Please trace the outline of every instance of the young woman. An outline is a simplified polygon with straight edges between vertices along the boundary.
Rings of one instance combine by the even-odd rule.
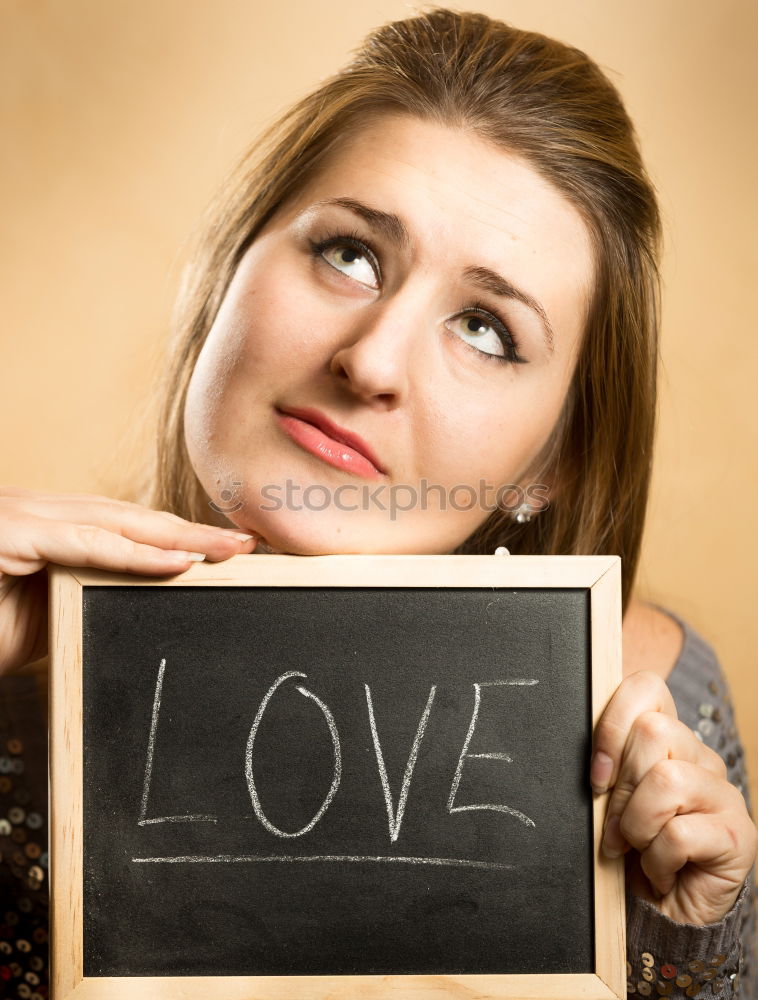
[[[611,790],[603,848],[612,856],[627,855],[628,993],[673,996],[754,996],[752,868],[757,846],[726,685],[713,651],[685,622],[632,596],[648,494],[656,405],[659,215],[630,122],[615,89],[586,54],[478,14],[437,9],[375,30],[347,66],[288,112],[239,165],[214,206],[182,295],[165,383],[155,467],[139,505],[88,494],[49,495],[13,487],[0,488],[0,671],[5,674],[1,839],[4,879],[3,973],[11,996],[45,995],[43,790],[33,787],[34,731],[21,711],[25,666],[46,656],[46,562],[157,575],[181,573],[197,557],[216,561],[257,550],[293,553],[490,553],[503,544],[513,553],[618,553],[623,565],[624,677],[595,731],[590,781],[598,794]],[[401,491],[425,500],[394,511],[385,501]],[[459,486],[479,491],[477,503],[448,503]],[[520,503],[492,505],[493,494],[505,483]],[[318,509],[302,500],[309,487],[320,488]]]

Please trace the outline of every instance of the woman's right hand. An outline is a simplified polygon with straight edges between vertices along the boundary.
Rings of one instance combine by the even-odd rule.
[[[48,561],[65,566],[94,568],[141,575],[169,576],[185,572],[201,554],[216,563],[239,553],[252,553],[258,541],[255,536],[244,541],[244,536],[235,530],[191,522],[170,513],[94,494],[53,494],[10,486],[0,486],[0,677],[46,655],[48,648],[48,583],[45,568]]]

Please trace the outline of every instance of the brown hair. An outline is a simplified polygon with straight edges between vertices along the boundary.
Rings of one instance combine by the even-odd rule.
[[[521,155],[579,209],[592,237],[596,275],[581,352],[559,421],[532,469],[537,480],[557,486],[549,506],[523,525],[498,509],[455,551],[485,554],[504,544],[515,554],[619,554],[623,562],[622,601],[626,610],[637,567],[648,498],[656,417],[656,377],[658,346],[660,220],[654,190],[641,160],[634,128],[613,85],[585,53],[544,35],[521,30],[480,13],[434,7],[411,18],[387,23],[369,34],[345,68],[329,78],[271,125],[239,162],[206,215],[194,260],[188,268],[175,312],[169,367],[157,387],[161,407],[155,462],[142,502],[195,520],[210,521],[209,503],[194,473],[184,443],[183,413],[187,387],[197,358],[238,263],[259,230],[283,204],[314,177],[329,150],[382,115],[401,113],[447,125],[465,127],[499,147]]]

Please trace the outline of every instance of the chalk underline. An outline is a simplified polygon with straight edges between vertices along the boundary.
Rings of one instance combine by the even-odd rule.
[[[275,855],[221,855],[215,856],[188,855],[172,857],[132,857],[132,863],[162,863],[166,864],[187,863],[237,863],[260,862],[351,862],[401,863],[461,867],[495,870],[514,870],[515,866],[510,864],[463,859],[402,856],[359,856],[325,855],[303,856]]]

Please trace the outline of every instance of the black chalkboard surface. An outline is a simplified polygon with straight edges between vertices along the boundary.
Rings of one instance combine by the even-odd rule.
[[[477,981],[481,996],[624,996],[620,867],[598,858],[599,808],[587,783],[592,725],[620,678],[620,564],[617,557],[354,556],[298,557],[251,555],[162,580],[54,568],[50,573],[54,620],[51,763],[53,782],[53,970],[57,997],[88,995],[107,980],[118,996],[170,995],[203,996],[338,996],[383,996],[378,984],[402,981],[408,997],[423,983],[437,997],[465,980]]]

